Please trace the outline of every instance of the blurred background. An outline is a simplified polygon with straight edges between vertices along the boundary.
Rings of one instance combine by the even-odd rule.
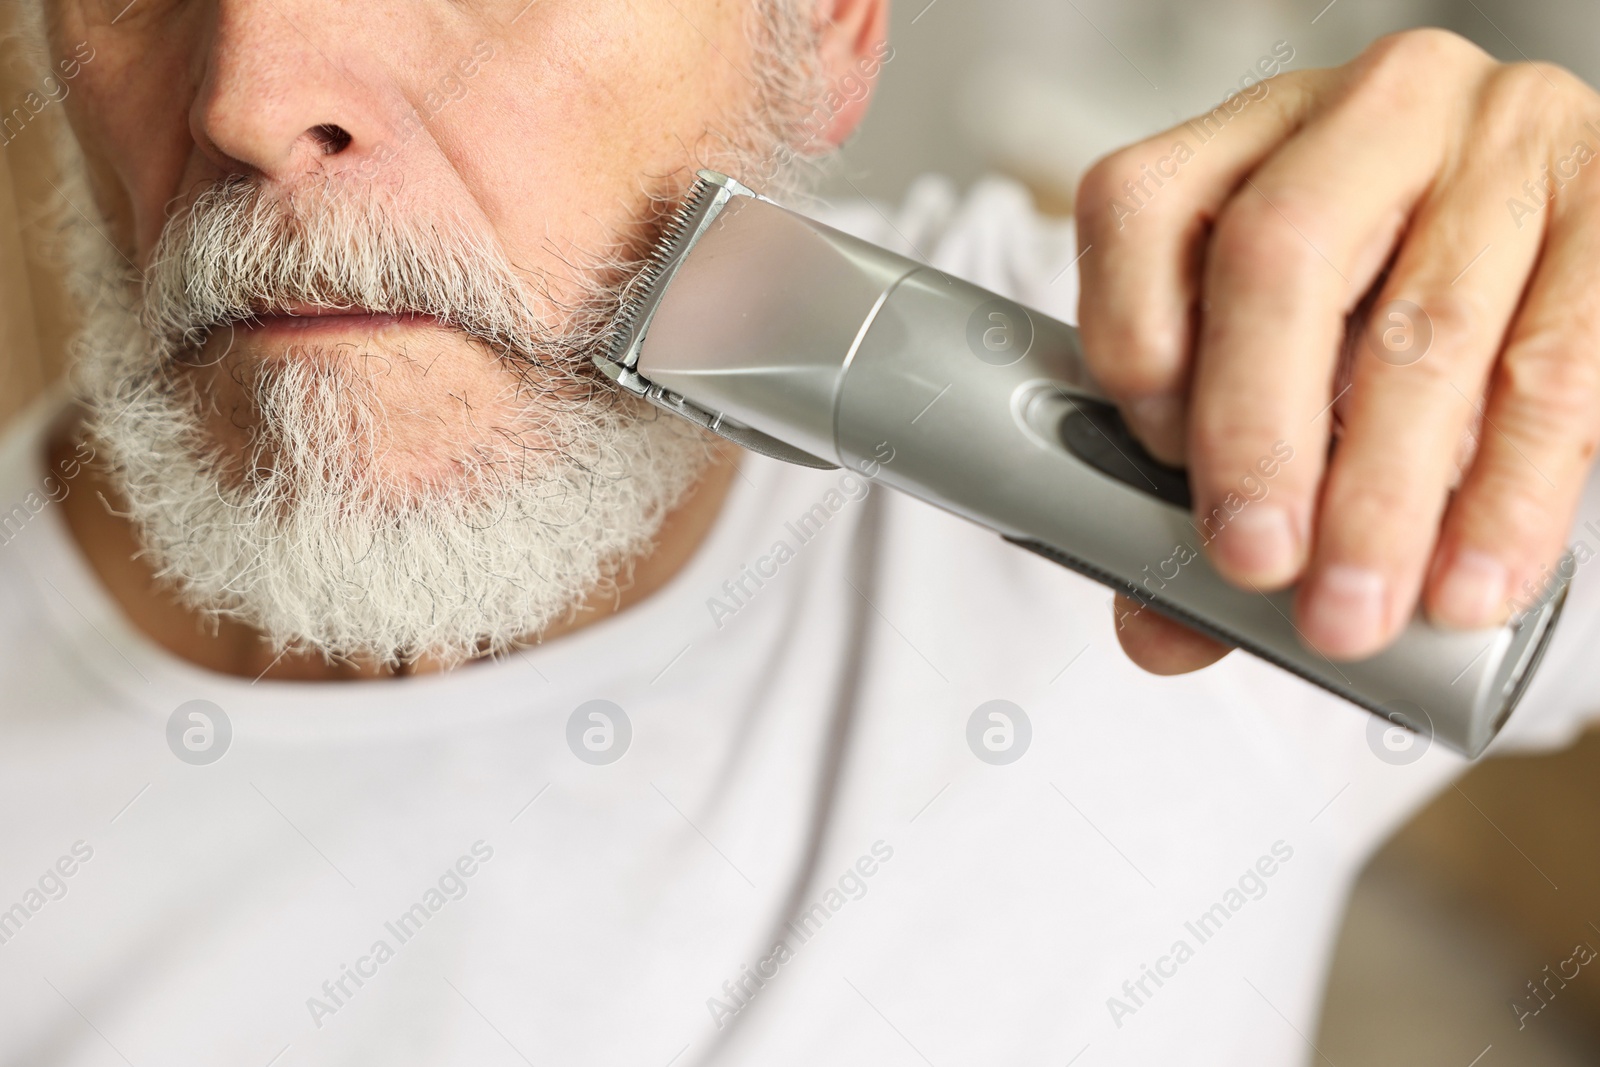
[[[1077,178],[1098,155],[1212,108],[1237,89],[1244,74],[1286,42],[1296,68],[1344,63],[1378,35],[1417,24],[1454,28],[1499,58],[1554,60],[1600,86],[1600,4],[1593,0],[924,0],[894,0],[893,58],[884,69],[877,102],[828,189],[834,197],[898,201],[917,174],[941,171],[965,188],[985,172],[1004,172],[1026,182],[1045,211],[1069,212]],[[1412,820],[1374,855],[1352,894],[1318,1029],[1307,1034],[1306,1062],[1341,1067],[1575,1067],[1600,1063],[1600,966],[1584,967],[1571,981],[1549,981],[1548,1006],[1520,1027],[1511,1003],[1535,1004],[1529,985],[1566,966],[1579,942],[1600,946],[1600,735],[1592,733],[1572,749],[1553,755],[1486,760]],[[72,319],[51,254],[48,211],[59,200],[42,143],[60,108],[51,105],[0,153],[0,427],[56,374]],[[0,37],[0,100],[7,111],[31,88],[9,41]],[[0,36],[15,13],[14,0],[0,2]]]
[[[1076,180],[1091,161],[1108,151],[1210,110],[1240,87],[1240,78],[1283,41],[1294,50],[1293,69],[1344,64],[1380,35],[1423,24],[1453,29],[1502,60],[1536,59],[1560,63],[1594,85],[1600,85],[1600,3],[1591,0],[1167,0],[893,0],[891,41],[894,51],[865,124],[846,154],[847,166],[830,191],[842,197],[859,193],[893,200],[924,170],[943,172],[964,186],[984,172],[998,169],[1026,179],[1050,205],[1070,204]]]

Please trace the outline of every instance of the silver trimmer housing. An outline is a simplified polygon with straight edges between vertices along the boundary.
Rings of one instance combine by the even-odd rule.
[[[1008,539],[1113,588],[1180,622],[1247,651],[1399,724],[1474,757],[1491,741],[1522,695],[1552,634],[1569,586],[1561,577],[1504,628],[1446,632],[1417,616],[1387,649],[1363,661],[1334,662],[1303,643],[1292,621],[1293,589],[1266,593],[1235,587],[1213,569],[1202,550],[1229,516],[1195,521],[1184,471],[1160,465],[1139,446],[1088,373],[1076,329],[974,285],[785,209],[724,175],[703,170],[618,321],[615,343],[596,365],[621,387],[746,447],[783,460],[815,467],[845,466],[995,530]]]

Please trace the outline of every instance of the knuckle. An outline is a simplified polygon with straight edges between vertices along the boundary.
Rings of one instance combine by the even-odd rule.
[[[1187,329],[1181,324],[1163,321],[1156,315],[1139,316],[1136,321],[1125,321],[1099,333],[1093,344],[1085,343],[1085,356],[1098,382],[1116,396],[1133,397],[1170,390],[1176,386],[1184,368],[1188,342]]]
[[[1490,77],[1484,96],[1485,106],[1507,117],[1521,118],[1525,123],[1529,115],[1538,114],[1551,104],[1553,99],[1576,101],[1593,95],[1591,90],[1566,69],[1549,62],[1524,62],[1503,65],[1497,68]]]
[[[1298,285],[1325,280],[1319,274],[1329,268],[1317,249],[1325,245],[1321,231],[1327,224],[1326,207],[1288,190],[1248,190],[1231,200],[1218,219],[1211,240],[1211,259],[1217,271],[1230,278],[1260,278],[1264,283],[1292,290]]]
[[[1360,484],[1345,484],[1327,500],[1318,526],[1325,539],[1335,543],[1346,542],[1353,547],[1369,552],[1381,545],[1395,547],[1403,540],[1432,527],[1419,520],[1433,517],[1438,504],[1422,486],[1405,477],[1402,471],[1392,470],[1361,479]],[[1382,536],[1373,536],[1377,530],[1390,531]]]
[[[1357,62],[1359,71],[1410,82],[1432,81],[1441,66],[1486,67],[1496,62],[1486,52],[1460,34],[1434,27],[1419,27],[1386,35],[1376,40],[1362,53]]]
[[[1321,69],[1300,69],[1285,71],[1267,80],[1264,84],[1269,88],[1268,99],[1286,115],[1303,115],[1311,111],[1324,93],[1334,81],[1333,71]]]
[[[1119,194],[1122,183],[1136,173],[1139,165],[1140,146],[1136,145],[1120,149],[1096,160],[1085,173],[1080,182],[1077,197],[1078,211],[1081,223],[1087,226],[1101,226],[1109,216],[1104,209]]]
[[[1512,62],[1495,72],[1520,98],[1546,102],[1553,94],[1567,98],[1591,98],[1595,94],[1577,75],[1559,64],[1540,60],[1531,62]]]
[[[1085,235],[1085,239],[1092,241],[1098,236],[1105,222],[1103,208],[1115,184],[1116,154],[1098,159],[1092,163],[1080,180],[1076,191],[1074,212],[1079,231]]]
[[[1542,409],[1552,410],[1579,409],[1587,412],[1600,394],[1600,361],[1565,330],[1544,327],[1519,336],[1499,368],[1500,383],[1510,397],[1530,402]]]
[[[1390,329],[1398,328],[1404,332],[1403,341],[1409,344],[1426,344],[1426,348],[1414,356],[1401,350],[1401,360],[1383,360],[1400,363],[1398,368],[1413,376],[1442,385],[1452,382],[1459,371],[1461,355],[1480,345],[1492,323],[1493,312],[1487,295],[1465,288],[1443,288],[1417,294],[1412,308],[1397,300],[1388,301],[1378,307],[1366,328],[1375,343],[1368,346],[1374,362],[1377,352],[1391,349],[1388,339]],[[1415,314],[1419,321],[1409,321]]]
[[[1178,175],[1174,154],[1182,155],[1169,140],[1155,138],[1116,151],[1095,162],[1079,182],[1075,212],[1081,230],[1104,240],[1123,232],[1130,217],[1145,214],[1148,209],[1153,217],[1159,217],[1161,207],[1168,198],[1158,195],[1163,187]]]
[[[1391,116],[1397,110],[1412,110],[1438,98],[1441,87],[1450,83],[1442,74],[1488,69],[1495,61],[1475,45],[1456,34],[1436,28],[1418,28],[1399,32],[1380,38],[1368,47],[1350,67],[1346,84],[1346,104],[1378,116]]]
[[[1513,457],[1487,465],[1481,476],[1459,502],[1461,524],[1480,531],[1493,531],[1492,541],[1517,546],[1542,542],[1550,534],[1554,492],[1540,477],[1531,474],[1525,462]]]
[[[1425,578],[1429,558],[1435,554],[1439,542],[1442,519],[1451,503],[1450,491],[1442,479],[1434,483],[1414,485],[1409,496],[1399,492],[1389,492],[1364,500],[1347,514],[1342,543],[1348,554],[1389,561],[1394,574],[1408,582],[1415,582],[1410,593],[1417,593]]]
[[[1238,417],[1236,412],[1219,412],[1212,406],[1196,406],[1191,413],[1188,448],[1191,465],[1206,472],[1218,483],[1230,482],[1253,470],[1258,457],[1272,453],[1272,442],[1284,439],[1281,427],[1258,420],[1247,421]]]
[[[1519,337],[1496,371],[1496,391],[1504,397],[1501,428],[1567,460],[1569,454],[1580,463],[1593,457],[1600,434],[1600,422],[1596,409],[1600,402],[1600,360],[1563,331],[1545,329]]]
[[[1081,180],[1079,188],[1080,199],[1095,199],[1097,195],[1102,197],[1117,184],[1121,175],[1129,170],[1128,162],[1137,150],[1138,144],[1123,147],[1099,157],[1089,166]]]
[[[1514,160],[1523,166],[1533,165],[1552,149],[1567,150],[1572,146],[1565,139],[1569,132],[1576,133],[1581,122],[1592,120],[1600,113],[1600,96],[1573,74],[1556,64],[1541,61],[1499,65],[1488,75],[1474,111],[1472,130],[1480,148],[1470,155],[1482,166]]]
[[[1175,389],[1180,385],[1189,359],[1189,325],[1147,308],[1138,314],[1120,315],[1113,321],[1103,315],[1084,315],[1082,326],[1083,355],[1096,381],[1116,398],[1135,398]]]
[[[1157,336],[1147,333],[1139,344],[1130,344],[1123,354],[1106,363],[1107,388],[1124,397],[1137,398],[1167,392],[1177,386],[1182,375],[1182,356],[1181,341],[1175,336]]]

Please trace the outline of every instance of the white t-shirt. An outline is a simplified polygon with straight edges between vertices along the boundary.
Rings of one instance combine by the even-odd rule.
[[[1242,654],[1197,675],[1164,680],[1137,671],[1116,648],[1106,590],[938,510],[849,478],[748,456],[711,536],[668,586],[630,610],[526,653],[441,676],[361,683],[254,683],[193,668],[132,631],[76,553],[40,457],[42,409],[0,451],[0,1063],[23,1065],[641,1065],[1129,1064],[1304,1064],[1346,890],[1372,848],[1465,766],[1437,745],[1408,766],[1385,762],[1368,746],[1369,715]],[[891,222],[867,204],[833,210],[830,221],[892,246],[907,240],[944,268],[1068,319],[1076,306],[1071,229],[1035,216],[1019,186],[991,179],[960,199],[946,182],[921,181]],[[1583,572],[1543,670],[1500,744],[1561,744],[1600,706],[1600,682],[1586,666],[1600,614],[1595,578]],[[1000,699],[1026,711],[1032,743],[1010,764],[980,762],[967,738],[975,709]]]

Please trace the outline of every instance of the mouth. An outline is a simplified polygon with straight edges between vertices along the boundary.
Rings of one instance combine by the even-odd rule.
[[[236,324],[241,331],[259,335],[277,334],[303,336],[309,333],[355,332],[368,333],[394,327],[427,327],[438,328],[443,325],[436,316],[424,314],[378,312],[359,307],[344,307],[297,303],[267,308]]]

